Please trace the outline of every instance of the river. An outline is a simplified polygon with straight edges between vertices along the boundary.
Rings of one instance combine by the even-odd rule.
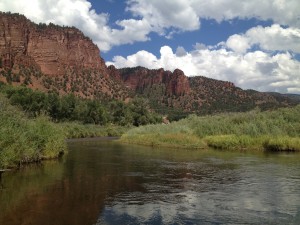
[[[2,176],[0,187],[0,225],[75,225],[126,224],[267,224],[300,224],[300,154],[291,154],[250,153],[209,150],[157,149],[153,148],[120,144],[113,140],[97,139],[68,140],[69,152],[60,159],[27,166],[18,171],[5,172]]]

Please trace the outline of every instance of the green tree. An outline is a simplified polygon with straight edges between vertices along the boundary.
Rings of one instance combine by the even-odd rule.
[[[109,106],[111,113],[113,119],[112,119],[114,123],[123,126],[133,124],[133,115],[130,106],[123,102],[119,101],[112,101]]]
[[[86,120],[85,122],[103,125],[107,123],[108,119],[107,111],[105,109],[99,102],[100,101],[92,100],[87,103],[87,111]]]
[[[61,120],[70,120],[70,118],[72,118],[77,101],[76,100],[76,96],[75,98],[74,94],[69,94],[62,97],[61,96],[59,107],[60,105],[58,119]]]

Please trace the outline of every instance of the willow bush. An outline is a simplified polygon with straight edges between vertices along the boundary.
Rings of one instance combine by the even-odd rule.
[[[35,161],[39,161],[46,158],[55,158],[66,151],[65,135],[62,128],[58,125],[51,122],[48,117],[42,115],[37,117],[34,119],[28,119],[24,113],[16,107],[10,105],[7,99],[0,94],[0,168],[19,166],[24,163]]]

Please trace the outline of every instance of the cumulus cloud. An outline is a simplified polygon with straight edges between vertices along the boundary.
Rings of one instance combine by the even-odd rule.
[[[280,53],[273,55],[260,51],[249,52],[244,54],[228,50],[224,48],[215,49],[203,48],[203,46],[185,54],[180,56],[173,52],[169,46],[162,46],[159,58],[146,51],[141,51],[135,54],[125,57],[120,56],[113,58],[113,62],[108,62],[109,66],[112,64],[119,68],[123,67],[144,66],[152,69],[157,68],[164,68],[172,71],[177,68],[183,70],[187,76],[201,75],[221,80],[233,81],[236,85],[245,89],[253,89],[261,91],[275,91],[285,93],[300,93],[300,78],[299,74],[300,68],[300,62],[294,59],[288,52],[284,53]]]
[[[169,28],[171,27],[187,31],[188,30],[197,30],[200,26],[200,18],[214,19],[219,22],[226,20],[231,20],[235,18],[243,19],[256,18],[262,20],[271,20],[276,23],[289,26],[300,27],[300,15],[299,11],[300,5],[300,1],[296,0],[263,0],[265,1],[257,0],[248,1],[232,0],[218,0],[214,1],[200,0],[163,0],[154,0],[150,1],[146,0],[129,0],[127,10],[133,12],[135,15],[145,19],[157,29],[161,31],[165,28]]]
[[[180,57],[181,56],[185,56],[187,53],[185,49],[183,48],[185,47],[179,46],[178,45],[176,52],[176,56]]]
[[[248,39],[245,37],[244,36],[235,34],[235,35],[230,36],[227,41],[226,44],[229,48],[235,51],[240,53],[244,53],[250,48],[250,44]]]
[[[299,49],[299,35],[300,21],[300,13],[298,9],[300,8],[300,1],[296,0],[289,0],[285,1],[279,0],[267,0],[263,1],[259,0],[246,1],[234,0],[219,0],[215,1],[199,0],[192,0],[188,1],[184,0],[154,0],[150,1],[146,0],[128,0],[128,5],[127,10],[133,13],[133,15],[146,21],[151,25],[152,30],[167,37],[173,36],[173,32],[198,30],[200,27],[200,22],[201,18],[213,19],[219,22],[224,20],[256,18],[260,20],[271,20],[276,24],[268,28],[258,27],[249,31],[247,36],[243,36],[237,35],[228,40],[227,45],[232,49],[238,52],[243,53],[247,51],[251,45],[256,44],[258,40],[261,40],[259,44],[264,49],[277,50],[279,43],[283,48],[288,47],[292,49]],[[285,25],[291,27],[287,29],[284,29],[279,25]],[[271,40],[275,35],[278,39]]]
[[[273,24],[272,26],[268,27],[264,27],[260,26],[249,29],[245,34],[236,34],[229,37],[226,43],[227,47],[228,47],[234,51],[241,53],[244,53],[253,46],[258,45],[262,50],[273,51],[291,51],[296,53],[300,53],[300,29],[296,28],[284,28],[277,24]]]
[[[260,26],[252,28],[246,32],[245,37],[248,38],[250,44],[255,45],[253,44],[257,44],[259,45],[261,49],[268,50],[273,50],[285,51],[287,50],[292,51],[296,53],[300,53],[300,29],[298,28],[283,28],[279,25],[278,24],[274,24],[273,26],[267,27],[264,28]]]
[[[144,0],[128,0],[128,5],[127,10],[132,12],[136,16],[142,17],[148,21],[152,24],[155,30],[160,33],[164,34],[164,29],[172,27],[183,30],[194,30],[199,29],[200,26],[199,17],[193,8],[189,1],[181,0],[154,0],[150,1]]]

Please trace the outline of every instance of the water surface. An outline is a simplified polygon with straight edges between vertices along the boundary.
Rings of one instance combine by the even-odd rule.
[[[138,146],[122,145],[113,141],[90,139],[91,140],[69,141],[69,153],[60,160],[48,161],[41,164],[24,167],[21,171],[3,173],[0,188],[0,224],[7,225],[36,225],[117,224],[300,224],[300,154],[276,154],[224,152],[211,150],[187,150],[157,149]]]

